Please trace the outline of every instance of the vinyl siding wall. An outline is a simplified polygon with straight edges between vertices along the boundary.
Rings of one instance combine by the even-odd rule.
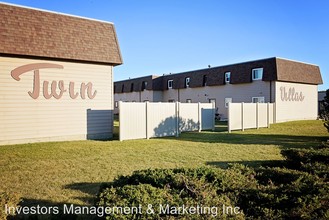
[[[161,91],[145,90],[144,91],[138,92],[120,93],[115,93],[114,96],[114,100],[116,101],[135,102],[142,102],[146,101],[155,102],[161,102],[162,100],[162,93]],[[118,114],[119,113],[119,109],[118,108],[114,108],[114,114]]]
[[[311,119],[313,120],[317,118],[318,110],[317,111],[318,101],[318,85],[303,84],[295,83],[279,82],[275,82],[275,90],[276,96],[275,94],[276,110],[276,122],[280,122],[296,120],[302,120]],[[298,95],[301,91],[304,98],[302,101],[290,100],[281,99],[281,88],[285,88],[288,96],[289,92],[289,89],[295,89],[295,95],[298,91]]]
[[[113,109],[112,66],[52,61],[46,60],[24,59],[0,57],[0,144],[10,144],[45,141],[74,140],[83,140],[89,138],[112,138],[113,118],[112,120]],[[64,69],[47,68],[49,69],[40,69],[40,93],[38,99],[34,99],[27,93],[33,90],[33,83],[34,75],[33,70],[20,75],[20,82],[13,79],[11,75],[11,71],[20,66],[34,63],[49,63],[62,65]],[[43,81],[49,81],[49,88],[52,81],[64,80],[64,88],[67,90],[60,99],[51,98],[47,100],[43,95]],[[89,99],[87,95],[83,100],[80,95],[80,84],[89,82],[93,84],[93,91],[98,91],[94,99]],[[70,82],[74,82],[74,91],[79,93],[78,98],[72,99],[69,94],[69,86]],[[57,86],[57,93],[59,93],[58,84]]]
[[[225,98],[232,98],[232,102],[244,102],[248,103],[252,102],[252,97],[264,97],[265,102],[270,102],[270,92],[270,82],[258,80],[251,83],[239,84],[229,84],[218,86],[208,86],[195,88],[177,89],[168,89],[163,92],[163,101],[167,101],[171,99],[182,102],[186,102],[187,99],[191,99],[192,103],[199,102],[204,103],[208,103],[212,99],[216,99],[216,106],[218,109],[218,113],[221,114],[225,118],[227,118],[227,108],[225,108]]]

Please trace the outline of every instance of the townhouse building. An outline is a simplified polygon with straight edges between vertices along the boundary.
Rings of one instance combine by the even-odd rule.
[[[320,68],[316,65],[276,57],[264,59],[196,70],[173,74],[169,74],[161,76],[149,76],[115,82],[114,87],[115,113],[118,113],[118,101],[141,102],[147,101],[154,102],[199,102],[203,103],[208,102],[215,102],[216,110],[223,120],[227,118],[229,102],[239,103],[242,102],[248,103],[252,102],[271,103],[275,103],[276,122],[305,119],[317,119],[318,85],[322,83]]]

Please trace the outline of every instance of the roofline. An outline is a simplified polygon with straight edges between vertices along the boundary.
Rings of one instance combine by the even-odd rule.
[[[278,58],[276,57],[269,57],[271,58],[266,58],[254,60],[247,61],[236,63],[227,64],[213,67],[207,68],[198,69],[194,70],[191,70],[183,72],[175,73],[165,74],[162,76],[168,76],[172,75],[188,73],[192,72],[205,70],[210,69],[220,68],[234,65],[238,65],[247,63],[260,61],[274,59]]]
[[[265,58],[253,60],[245,61],[237,63],[234,63],[223,65],[207,68],[198,69],[194,70],[192,70],[176,73],[165,74],[162,76],[167,76],[179,74],[183,74],[192,72],[205,70],[210,69],[220,68],[235,65],[246,64],[246,63],[262,61],[267,60],[275,59],[279,59],[289,61],[300,63],[301,63],[305,64],[319,67],[318,65],[304,62],[299,61],[295,60],[289,59],[278,57],[268,57],[270,58]]]
[[[76,15],[68,14],[60,12],[52,11],[44,9],[36,8],[28,6],[26,6],[10,3],[0,1],[0,4],[2,4],[17,7],[28,9],[40,11],[54,14],[66,16],[76,18],[87,20],[99,22],[103,23],[107,23],[113,25],[115,24],[112,22],[96,19],[80,16]]]
[[[121,65],[123,64],[123,60],[120,45],[119,47],[119,43],[118,38],[116,32],[117,34],[115,26],[112,22],[113,32],[117,46],[119,55],[121,62],[122,63],[116,65]]]
[[[295,60],[278,57],[268,57],[270,58],[265,58],[254,60],[247,61],[236,63],[234,63],[223,65],[207,68],[192,70],[187,71],[183,72],[174,73],[166,74],[160,76],[154,75],[144,76],[147,77],[151,76],[162,77],[169,77],[172,75],[185,74],[198,71],[203,71],[203,70],[219,68],[236,65],[244,64],[252,62],[256,62],[261,61],[275,59],[273,60],[279,59],[289,61],[306,64],[306,65],[310,65],[314,66],[319,67],[318,65],[314,64],[312,64]],[[134,78],[118,81],[115,82],[122,82],[137,79],[144,78],[142,77],[136,77],[138,78]],[[307,82],[306,84],[308,84]],[[319,85],[318,83],[317,85]]]
[[[114,81],[114,83],[119,83],[127,81],[140,79],[150,77],[153,79],[160,77],[156,75],[148,75],[146,76],[145,76],[134,78],[127,79],[118,81]]]
[[[1,53],[0,51],[0,57],[18,58],[27,59],[36,59],[53,61],[64,62],[83,63],[90,64],[103,65],[116,67],[115,66],[121,65],[121,63],[106,62],[98,61],[81,60],[75,59],[66,58],[50,57],[31,55],[23,55],[17,54]]]
[[[277,59],[279,59],[289,61],[301,63],[309,65],[311,65],[319,67],[318,65],[310,63],[300,61],[291,59],[284,58],[278,57],[274,57]]]

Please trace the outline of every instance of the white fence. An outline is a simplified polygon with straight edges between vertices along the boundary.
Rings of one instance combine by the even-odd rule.
[[[228,131],[230,132],[233,130],[242,130],[252,128],[268,127],[275,122],[275,118],[274,105],[273,103],[229,103],[228,112]]]
[[[178,136],[180,132],[189,131],[214,130],[215,124],[214,117],[215,119],[215,106],[211,103],[157,103],[145,102],[141,103],[133,102],[123,102],[119,101],[119,137],[120,141],[124,140],[156,137],[173,136]]]

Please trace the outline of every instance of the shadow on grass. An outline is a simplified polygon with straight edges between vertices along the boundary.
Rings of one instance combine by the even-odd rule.
[[[292,148],[304,148],[315,147],[327,139],[327,137],[311,136],[293,136],[289,135],[267,134],[241,134],[235,133],[237,134],[232,133],[230,134],[226,133],[212,132],[203,132],[205,133],[200,133],[196,135],[195,133],[182,133],[178,140],[187,141],[197,142],[212,143],[239,144],[248,145],[248,144],[257,145],[280,145],[283,149]]]
[[[327,136],[303,136],[276,134],[266,134],[258,133],[260,134],[236,133],[227,133],[227,122],[216,122],[215,131],[211,132],[212,131],[197,133],[199,132],[189,132],[181,133],[179,138],[171,137],[166,137],[166,139],[174,139],[182,141],[202,142],[207,143],[213,143],[236,144],[241,144],[246,145],[250,144],[255,145],[279,145],[282,149],[293,148],[303,148],[316,147],[323,141],[327,140]]]
[[[92,183],[83,182],[79,183],[75,183],[67,185],[63,188],[68,189],[79,191],[87,194],[91,196],[87,197],[84,197],[74,198],[79,200],[86,204],[94,204],[94,199],[97,194],[99,191],[100,185],[103,183]]]
[[[286,161],[284,160],[259,160],[257,161],[212,161],[206,162],[206,165],[213,166],[219,168],[226,169],[231,166],[230,165],[235,163],[245,165],[249,167],[257,168],[261,166],[268,167],[280,167],[280,166],[285,164]]]
[[[276,134],[262,134],[234,133],[236,132],[230,133],[227,132],[227,122],[216,122],[215,131],[200,132],[184,132],[180,134],[179,138],[173,137],[161,137],[161,139],[166,139],[182,141],[187,141],[209,143],[239,144],[248,145],[248,144],[257,145],[279,145],[282,149],[293,148],[303,148],[316,147],[322,142],[327,140],[327,136],[303,136]],[[119,126],[117,122],[114,128],[114,136],[113,140],[118,140],[119,136]]]

